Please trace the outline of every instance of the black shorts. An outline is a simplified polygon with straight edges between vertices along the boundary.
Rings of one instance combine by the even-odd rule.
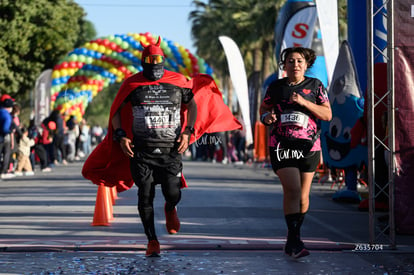
[[[314,172],[316,169],[320,161],[320,151],[310,151],[307,155],[303,156],[299,155],[290,156],[287,158],[279,152],[276,151],[276,148],[272,147],[269,147],[269,152],[271,160],[271,164],[274,171],[276,174],[276,171],[282,168],[293,167],[298,168],[300,172]]]
[[[182,156],[175,149],[168,153],[163,150],[164,152],[160,154],[153,154],[152,151],[139,152],[135,151],[133,157],[130,162],[130,168],[132,177],[135,183],[139,187],[143,184],[160,184],[177,185],[180,189],[181,185],[181,176],[183,167],[182,162]]]

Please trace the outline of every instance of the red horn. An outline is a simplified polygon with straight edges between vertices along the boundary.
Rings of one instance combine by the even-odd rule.
[[[143,44],[141,40],[140,43],[143,48],[146,48],[146,45]]]
[[[155,45],[159,47],[161,42],[161,36],[159,36],[156,44]]]

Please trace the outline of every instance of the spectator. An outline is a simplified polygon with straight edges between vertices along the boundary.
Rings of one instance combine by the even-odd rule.
[[[236,151],[237,157],[239,161],[244,162],[246,159],[246,151],[245,153],[246,147],[246,131],[244,126],[243,129],[234,131],[233,140]],[[239,121],[244,125],[244,122],[241,115],[240,114],[236,116]]]
[[[65,127],[63,119],[61,115],[58,110],[53,110],[49,117],[49,121],[53,121],[56,125],[56,129],[53,138],[54,154],[52,158],[53,158],[53,162],[55,165],[59,163],[60,162],[65,165],[67,164],[67,157],[64,140],[65,136]]]
[[[66,134],[66,144],[68,145],[67,156],[67,160],[71,162],[75,161],[76,151],[76,141],[79,135],[79,127],[77,123],[76,118],[75,116],[71,115],[69,119],[66,122],[67,131]]]
[[[238,162],[239,160],[237,156],[237,152],[235,147],[234,145],[233,138],[233,133],[232,131],[229,135],[229,137],[227,143],[227,158],[229,163],[231,163]]]
[[[47,154],[47,161],[49,165],[54,165],[55,154],[54,150],[55,150],[53,142],[53,139],[54,133],[56,129],[56,123],[53,121],[49,121],[47,117],[41,125],[39,133],[39,138],[38,143],[42,145],[45,149]]]
[[[17,176],[19,176],[23,175],[22,171],[25,171],[25,175],[27,176],[34,175],[33,169],[32,166],[30,159],[30,155],[31,147],[35,145],[35,141],[28,136],[29,132],[27,128],[24,127],[20,129],[21,135],[19,139],[18,145],[17,148],[18,152],[17,161],[17,167],[14,174]]]
[[[99,125],[94,125],[92,128],[92,136],[91,143],[94,147],[95,146],[101,142],[103,138],[103,130],[101,126]]]
[[[19,117],[21,108],[19,103],[14,102],[11,114],[12,115],[11,136],[10,138],[11,142],[11,155],[10,159],[9,168],[8,168],[10,172],[13,171],[17,163],[18,147],[18,143],[20,138],[22,134],[20,130],[20,119]]]
[[[32,148],[33,153],[31,153],[31,161],[33,169],[34,171],[36,162],[36,156],[39,160],[42,173],[43,172],[49,172],[52,170],[49,166],[48,159],[48,155],[45,147],[43,143],[42,142],[42,136],[39,131],[37,126],[34,123],[34,119],[32,119],[29,126],[28,131],[28,137],[32,139],[34,139],[35,143],[33,147]]]
[[[80,145],[83,156],[88,156],[91,152],[91,139],[90,128],[85,119],[82,119],[80,125],[80,135],[79,139],[81,144]]]
[[[2,153],[1,179],[11,178],[15,176],[14,174],[8,172],[11,154],[11,137],[12,117],[11,113],[14,103],[11,98],[7,98],[1,103],[0,110],[0,154]]]

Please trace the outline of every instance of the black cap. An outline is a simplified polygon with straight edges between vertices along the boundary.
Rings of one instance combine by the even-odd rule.
[[[13,107],[14,103],[14,101],[12,99],[8,98],[4,100],[2,104],[2,106],[6,108],[11,107]]]

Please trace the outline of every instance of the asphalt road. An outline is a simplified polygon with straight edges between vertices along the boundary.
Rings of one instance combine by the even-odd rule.
[[[391,250],[385,240],[369,247],[368,213],[358,211],[356,204],[344,204],[333,202],[330,197],[336,190],[328,184],[321,185],[315,182],[312,188],[310,209],[302,229],[304,242],[311,250],[310,256],[295,261],[284,255],[282,250],[286,234],[286,228],[282,208],[282,190],[279,181],[270,169],[257,165],[218,164],[185,161],[184,172],[190,188],[184,189],[178,211],[182,226],[178,235],[166,234],[162,194],[158,188],[155,202],[156,228],[161,244],[162,254],[160,258],[144,258],[146,241],[136,208],[136,187],[118,194],[113,210],[114,217],[109,226],[92,226],[97,187],[80,176],[81,162],[56,167],[52,173],[37,172],[34,176],[9,179],[0,182],[0,250],[0,274],[235,274],[414,274],[414,236],[397,236],[397,249]]]

